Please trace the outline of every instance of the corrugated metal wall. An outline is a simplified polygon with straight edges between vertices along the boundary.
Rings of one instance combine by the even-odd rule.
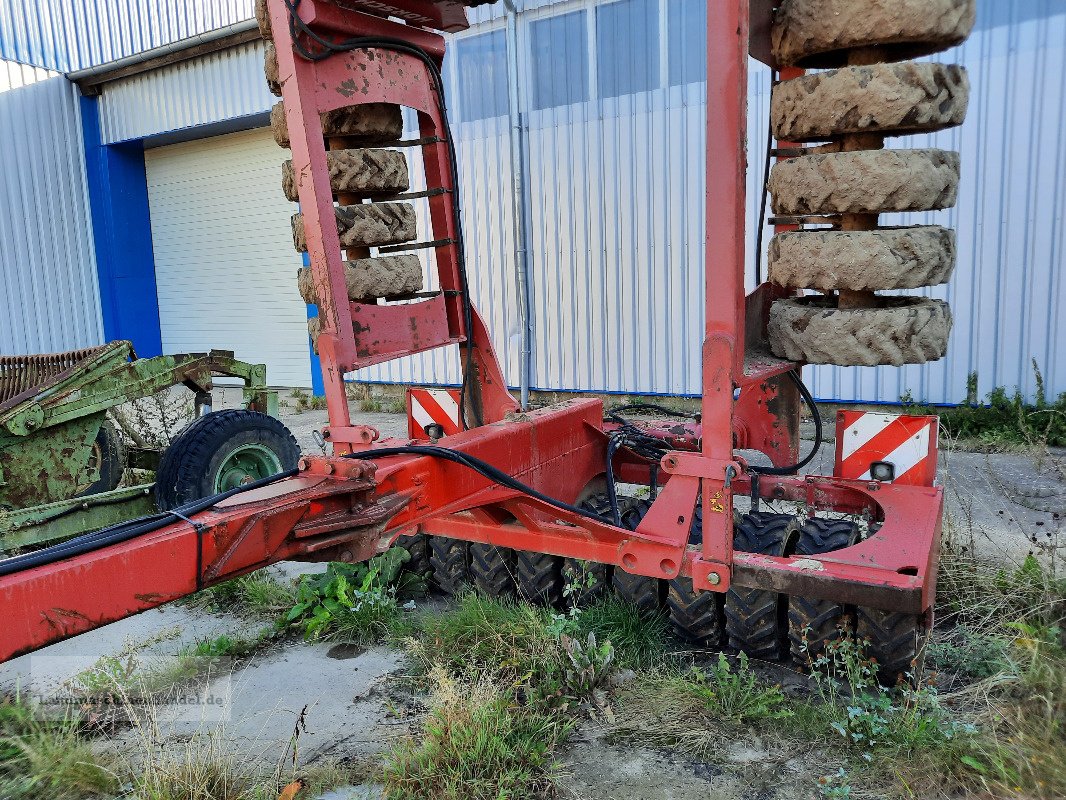
[[[254,0],[31,0],[0,0],[0,58],[7,59],[65,72],[109,62],[252,17],[254,12]]]
[[[4,153],[4,167],[0,171],[0,282],[4,288],[0,310],[0,353],[9,354],[62,351],[100,344],[102,335],[96,270],[90,223],[77,89],[61,76],[0,93],[0,152]]]
[[[703,280],[704,93],[700,75],[703,0],[520,1],[519,45],[523,96],[536,338],[532,379],[537,387],[649,393],[698,393]],[[967,64],[975,86],[968,122],[961,130],[898,141],[895,146],[940,146],[963,151],[964,175],[958,208],[950,212],[911,216],[907,224],[934,221],[960,229],[960,265],[952,286],[934,292],[951,300],[958,321],[948,359],[931,365],[898,369],[814,369],[813,385],[820,398],[891,402],[906,392],[933,402],[960,400],[968,372],[979,371],[982,392],[997,384],[1033,389],[1030,358],[1038,359],[1050,391],[1066,391],[1066,348],[1054,347],[1065,298],[1062,278],[1066,192],[1066,6],[1055,0],[979,0],[979,28],[965,46],[938,59]],[[447,78],[459,144],[472,281],[512,382],[517,382],[519,335],[515,295],[506,110],[502,3],[473,12],[480,25],[457,39],[448,59]],[[272,99],[263,87],[259,47],[246,47],[109,86],[101,102],[105,139],[119,141],[267,111]],[[174,0],[73,3],[105,12],[99,29],[88,30],[81,10],[63,36],[54,33],[48,14],[69,8],[59,0],[42,0],[46,20],[35,32],[19,21],[21,54],[68,54],[71,65],[98,61],[249,16],[251,0],[226,0],[202,9]],[[749,251],[753,257],[769,88],[768,71],[754,69],[750,96]],[[455,380],[454,355],[434,354],[369,370],[360,378],[428,382]],[[16,0],[0,0],[0,29],[22,12]]]
[[[265,43],[256,42],[229,49],[108,84],[100,99],[101,135],[105,143],[122,142],[267,112],[277,99],[268,91],[263,70]]]

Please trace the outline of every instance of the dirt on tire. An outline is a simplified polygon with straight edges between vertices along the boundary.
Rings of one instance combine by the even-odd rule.
[[[881,64],[848,67],[828,72],[809,74],[777,84],[772,92],[771,115],[775,138],[779,140],[801,142],[830,140],[851,134],[872,133],[891,135],[903,135],[936,131],[959,125],[964,121],[969,101],[970,86],[966,70],[958,65],[907,62],[900,64]]]
[[[407,203],[375,203],[334,207],[335,215],[340,242],[344,249],[405,243],[416,238],[416,220],[414,207]],[[307,252],[306,232],[302,213],[296,213],[292,218],[293,240],[297,252]]]
[[[858,48],[879,47],[884,50],[884,61],[900,61],[939,52],[965,41],[973,28],[976,17],[976,0],[783,0],[775,16],[771,36],[773,53],[780,65],[813,68],[834,68],[847,64],[847,51]]]
[[[265,76],[268,87],[272,94],[278,97],[282,97],[282,91],[280,75],[280,68],[278,60],[276,48],[273,43],[268,43],[266,49],[264,60],[264,68]]]
[[[403,131],[402,109],[399,105],[385,103],[373,103],[346,107],[321,114],[323,134],[329,137],[350,137],[362,145],[375,145],[388,143],[401,139]],[[276,142],[282,147],[289,148],[290,141],[283,101],[271,108],[271,129]]]
[[[423,269],[419,257],[409,254],[394,256],[387,256],[349,261],[345,265],[348,299],[357,302],[383,298],[391,298],[411,295],[423,289]],[[299,269],[298,278],[299,289],[304,302],[310,305],[319,305],[319,296],[309,267]]]
[[[409,189],[410,183],[407,161],[403,153],[395,150],[362,148],[356,149],[335,150],[327,152],[327,162],[332,188],[335,193],[347,193],[368,197],[402,193]],[[298,186],[292,160],[282,163],[283,190],[287,198],[295,203],[299,201]]]
[[[833,153],[803,156],[779,162],[773,168],[768,186],[775,215],[819,215],[848,213],[869,214],[937,210],[951,207],[956,203],[960,171],[959,153],[935,149],[883,150]]]
[[[919,297],[880,297],[881,308],[837,309],[832,298],[810,296],[777,301],[770,307],[769,336],[772,352],[779,357],[798,362],[844,366],[866,366],[920,364],[942,358],[945,354],[953,320],[949,306],[943,301]]]
[[[256,0],[255,5],[255,16],[261,33],[264,39],[268,40],[272,40],[272,30],[267,0]]]
[[[954,231],[938,226],[916,226],[860,231],[833,231],[817,230],[786,232],[773,237],[768,250],[768,272],[771,282],[784,287],[800,289],[870,291],[906,289],[943,284],[950,279],[956,265],[956,239]]]

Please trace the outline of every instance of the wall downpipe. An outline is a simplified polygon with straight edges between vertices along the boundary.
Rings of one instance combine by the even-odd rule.
[[[524,180],[524,146],[521,117],[518,40],[517,35],[517,9],[513,0],[504,0],[506,11],[506,38],[508,65],[508,107],[510,134],[510,155],[512,179],[512,209],[515,243],[515,266],[521,334],[520,341],[520,399],[522,410],[528,410],[531,381],[533,324],[531,311],[532,305],[530,292],[529,253],[527,245],[527,204]]]

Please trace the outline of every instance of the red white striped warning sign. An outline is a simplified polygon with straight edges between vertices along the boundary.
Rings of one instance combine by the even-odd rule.
[[[934,486],[937,468],[939,418],[935,416],[913,416],[853,411],[839,411],[837,419],[837,443],[834,476],[856,480],[879,480],[883,474],[892,474],[891,481],[896,484]],[[883,465],[891,465],[890,471]]]
[[[431,425],[440,425],[445,435],[451,435],[461,431],[459,408],[460,393],[459,389],[434,389],[412,388],[407,390],[407,396],[409,435],[412,439],[429,440],[426,428]]]

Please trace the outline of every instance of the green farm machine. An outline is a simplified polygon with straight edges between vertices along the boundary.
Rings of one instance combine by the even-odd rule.
[[[128,443],[112,420],[110,412],[123,404],[149,397],[178,385],[192,390],[196,417],[211,413],[211,394],[214,376],[240,378],[244,383],[242,407],[257,415],[277,414],[277,394],[266,387],[266,367],[238,361],[230,351],[137,358],[128,341],[117,341],[97,347],[64,353],[21,356],[0,356],[0,553],[10,554],[32,549],[155,511],[157,502],[152,482],[142,482],[158,469],[164,451],[133,432]],[[287,468],[288,455],[235,446],[219,463],[217,473],[211,477],[221,485],[264,477]],[[122,486],[127,475],[138,476],[137,485]]]

